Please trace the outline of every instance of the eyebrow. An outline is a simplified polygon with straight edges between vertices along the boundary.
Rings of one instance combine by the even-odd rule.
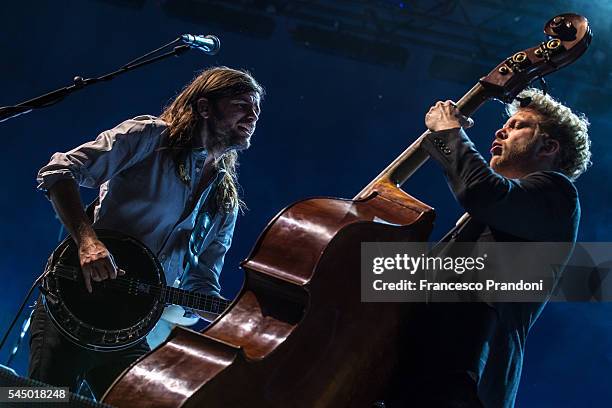
[[[232,101],[239,101],[254,104],[256,109],[255,110],[258,116],[261,111],[260,106],[260,99],[256,97],[248,96],[238,96]]]
[[[243,102],[255,103],[259,104],[260,99],[256,97],[246,96],[238,96],[233,100],[245,101]]]
[[[531,124],[538,124],[538,121],[536,120],[532,120],[527,118],[521,117],[513,117],[515,118],[510,118],[506,121],[505,125],[507,125],[513,121],[515,122],[519,122]]]

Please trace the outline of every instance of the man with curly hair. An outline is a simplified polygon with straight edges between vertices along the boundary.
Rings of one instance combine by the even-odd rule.
[[[188,84],[159,117],[144,115],[125,121],[114,128],[101,133],[96,139],[65,153],[56,153],[38,173],[38,188],[47,192],[56,212],[78,247],[81,269],[86,290],[91,293],[103,281],[116,278],[124,272],[117,268],[106,246],[98,239],[94,227],[119,231],[141,240],[160,259],[168,284],[208,295],[220,296],[219,278],[226,253],[230,247],[237,215],[243,203],[239,197],[236,171],[238,151],[248,148],[260,114],[260,103],[265,91],[248,72],[224,67],[215,67],[204,71]],[[79,379],[86,378],[92,391],[98,398],[123,369],[149,349],[145,340],[125,350],[102,353],[81,349],[62,336],[54,326],[39,301],[32,320],[29,374],[32,378],[57,386],[68,386],[74,392]],[[93,221],[85,214],[78,187],[99,188],[99,199],[95,207]]]
[[[474,122],[462,116],[452,101],[438,102],[426,113],[425,122],[431,133],[424,138],[422,146],[443,169],[453,194],[466,213],[442,241],[449,242],[575,242],[580,216],[578,193],[572,182],[590,166],[590,143],[587,132],[589,123],[585,117],[574,113],[567,107],[537,89],[527,89],[520,94],[515,102],[506,107],[510,118],[496,133],[490,149],[491,159],[487,164],[463,130]],[[545,303],[475,303],[431,303],[425,306],[411,325],[412,331],[401,347],[408,351],[401,361],[402,373],[396,377],[387,402],[390,406],[441,407],[513,407],[520,377],[526,338],[530,328],[542,311]]]

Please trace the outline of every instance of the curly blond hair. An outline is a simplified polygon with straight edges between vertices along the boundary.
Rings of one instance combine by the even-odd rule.
[[[576,179],[587,170],[591,163],[590,140],[588,134],[589,121],[583,113],[575,113],[568,107],[538,89],[528,88],[521,92],[513,103],[506,105],[506,112],[511,116],[521,109],[530,109],[540,114],[543,119],[539,124],[543,132],[559,142],[560,152],[556,162],[558,169],[572,180]]]

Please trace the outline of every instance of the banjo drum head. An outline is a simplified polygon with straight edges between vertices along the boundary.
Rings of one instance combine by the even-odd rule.
[[[161,290],[166,284],[161,264],[146,246],[135,239],[115,232],[97,230],[98,237],[107,247],[119,268],[127,271],[125,275],[99,282],[92,281],[93,293],[87,291],[81,274],[76,246],[70,237],[56,249],[47,268],[52,272],[46,280],[47,289],[58,302],[54,303],[45,298],[45,306],[59,329],[73,341],[84,347],[97,350],[117,350],[133,344],[145,336],[153,327],[161,315],[164,305]]]

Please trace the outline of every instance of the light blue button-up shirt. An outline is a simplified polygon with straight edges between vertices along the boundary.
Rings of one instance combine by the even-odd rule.
[[[138,238],[156,254],[163,266],[168,284],[207,294],[219,295],[220,290],[219,279],[225,255],[230,246],[237,216],[237,209],[229,213],[215,208],[215,192],[224,171],[218,172],[203,190],[199,197],[195,197],[203,172],[207,151],[196,147],[187,155],[185,166],[190,178],[186,184],[179,177],[174,163],[167,149],[167,123],[153,116],[138,116],[100,134],[94,141],[88,142],[66,153],[55,153],[48,164],[38,171],[38,189],[46,191],[59,180],[73,178],[80,186],[99,189],[99,202],[94,211],[94,227],[119,231]]]

